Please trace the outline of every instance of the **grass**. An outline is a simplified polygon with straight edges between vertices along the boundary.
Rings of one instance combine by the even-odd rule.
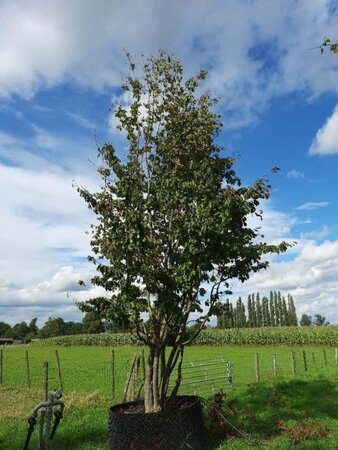
[[[257,448],[276,449],[338,449],[337,367],[334,361],[334,349],[326,349],[328,365],[324,362],[323,348],[317,347],[229,347],[208,347],[187,347],[185,357],[186,361],[192,361],[224,357],[233,363],[234,389],[227,393],[222,409],[229,421],[251,438],[250,442],[225,427],[224,431],[228,438],[223,447],[221,443],[224,436],[216,436],[212,426],[208,435],[208,449],[252,449]],[[106,347],[67,347],[58,349],[61,361],[66,407],[65,417],[50,448],[66,450],[98,450],[107,448],[107,435],[108,407],[114,403],[111,397],[111,349]],[[17,450],[22,449],[27,429],[27,417],[42,395],[43,361],[50,361],[50,388],[59,388],[55,360],[55,347],[28,347],[32,388],[25,388],[25,360],[23,347],[4,348],[4,384],[0,389],[0,450]],[[128,364],[134,353],[141,349],[130,347],[120,347],[115,350],[116,358],[116,402],[120,400]],[[254,353],[259,352],[260,359],[261,381],[255,384]],[[296,352],[296,377],[291,374],[291,350]],[[277,356],[277,378],[272,377],[272,354]],[[308,362],[308,372],[303,369],[302,350],[306,351]],[[37,443],[33,440],[31,448],[35,448]],[[220,423],[216,429],[224,428]]]

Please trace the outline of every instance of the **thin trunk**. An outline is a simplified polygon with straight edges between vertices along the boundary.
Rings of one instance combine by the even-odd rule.
[[[153,411],[153,393],[152,389],[153,371],[153,367],[154,353],[153,349],[150,349],[149,354],[147,361],[145,380],[144,389],[145,401],[144,399],[145,408],[145,412],[148,413]]]
[[[152,381],[153,403],[153,412],[157,412],[161,409],[160,406],[159,385],[159,368],[160,356],[159,351],[160,350],[156,349],[153,361],[153,377]]]

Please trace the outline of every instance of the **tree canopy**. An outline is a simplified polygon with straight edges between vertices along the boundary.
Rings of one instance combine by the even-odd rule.
[[[222,128],[220,117],[214,110],[217,101],[209,92],[201,93],[199,85],[207,75],[203,70],[195,77],[184,79],[182,63],[162,51],[159,56],[147,59],[139,69],[129,57],[129,73],[121,89],[131,97],[130,107],[117,106],[115,115],[128,142],[127,154],[108,143],[97,149],[103,164],[98,169],[103,184],[97,192],[90,192],[84,187],[78,186],[78,191],[96,215],[97,223],[93,224],[91,244],[93,253],[88,258],[96,264],[97,273],[91,281],[110,292],[111,309],[128,315],[134,333],[150,348],[145,389],[146,412],[157,411],[163,407],[168,388],[169,378],[178,360],[182,361],[184,347],[187,343],[185,332],[191,313],[198,313],[198,322],[202,327],[215,311],[224,294],[230,294],[229,283],[233,278],[244,282],[253,273],[269,266],[263,255],[285,251],[289,245],[284,242],[274,245],[263,242],[259,229],[248,226],[248,216],[261,216],[260,202],[269,197],[270,186],[266,179],[258,178],[251,186],[243,186],[234,169],[234,157],[227,155],[217,141]],[[168,357],[164,354],[171,333],[177,336]],[[171,395],[176,394],[180,380],[180,367],[179,363],[177,383]],[[141,315],[142,311],[147,313],[147,327]]]

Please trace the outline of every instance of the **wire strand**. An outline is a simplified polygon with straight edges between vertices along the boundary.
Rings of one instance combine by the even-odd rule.
[[[246,434],[241,431],[232,424],[211,402],[202,397],[200,397],[202,401],[214,410],[224,421],[240,435],[249,442],[249,443],[254,444],[255,447],[260,449],[264,449],[265,447],[262,443],[257,441],[250,437]]]

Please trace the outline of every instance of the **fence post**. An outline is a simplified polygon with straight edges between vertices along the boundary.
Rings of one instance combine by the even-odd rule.
[[[58,350],[55,350],[56,359],[57,365],[57,369],[59,381],[60,388],[63,393],[63,383],[61,371],[60,359],[59,358]]]
[[[111,372],[112,394],[112,398],[115,399],[115,352],[116,351],[112,350],[111,357]]]
[[[227,361],[227,377],[228,389],[232,389],[233,387],[233,376],[232,365],[230,361]]]
[[[335,348],[335,364],[338,365],[338,348]]]
[[[48,373],[48,362],[44,362],[43,364],[44,374],[44,391],[45,401],[49,400],[48,399],[48,384],[49,380]]]
[[[315,354],[316,353],[312,352],[312,359],[314,367],[316,364],[315,358]]]
[[[273,368],[273,374],[276,378],[277,374],[277,367],[276,360],[276,356],[274,353],[272,362]]]
[[[4,349],[0,348],[0,385],[4,384],[3,383],[3,350]]]
[[[126,384],[124,390],[122,403],[126,402],[128,395],[129,388],[130,384],[133,374],[134,368],[136,361],[137,357],[135,353],[129,371],[127,375]]]
[[[30,389],[31,385],[30,375],[29,358],[28,351],[26,348],[25,352],[26,374],[26,384]]]
[[[303,352],[303,356],[304,370],[307,371],[307,364],[306,353],[304,349]]]
[[[325,348],[323,348],[323,353],[325,365],[327,365],[327,357]]]
[[[291,356],[291,360],[292,372],[294,376],[296,373],[296,364],[295,353],[296,352],[292,351]]]
[[[256,381],[259,382],[260,380],[260,375],[259,358],[259,354],[257,353],[255,353],[255,365]]]

